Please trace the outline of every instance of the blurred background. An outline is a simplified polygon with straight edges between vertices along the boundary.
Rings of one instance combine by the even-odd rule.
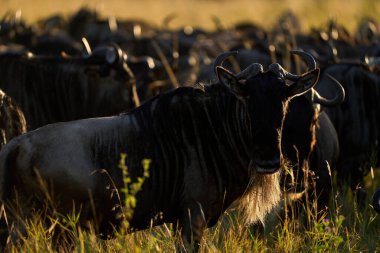
[[[25,21],[34,21],[52,14],[58,13],[69,14],[85,6],[98,11],[98,13],[106,17],[111,15],[122,19],[136,18],[151,22],[159,26],[170,13],[178,16],[170,24],[172,28],[179,27],[186,25],[198,26],[211,30],[215,28],[213,17],[217,16],[223,26],[228,27],[238,22],[245,21],[254,21],[267,28],[271,26],[285,10],[292,10],[301,21],[304,32],[313,27],[318,27],[326,23],[328,19],[335,19],[338,23],[343,24],[351,31],[355,29],[360,20],[364,17],[378,17],[380,13],[380,0],[272,0],[158,0],[68,0],[62,1],[32,0],[0,0],[0,16],[4,15],[8,10],[19,11]]]

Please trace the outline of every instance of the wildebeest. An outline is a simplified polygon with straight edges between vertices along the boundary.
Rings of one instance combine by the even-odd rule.
[[[335,129],[328,116],[324,111],[324,107],[333,107],[343,102],[345,95],[343,87],[335,80],[330,77],[320,79],[319,85],[327,86],[331,86],[335,88],[335,95],[332,99],[327,99],[321,96],[317,91],[313,89],[303,96],[299,96],[291,101],[284,125],[282,141],[283,153],[288,159],[293,170],[291,171],[291,175],[284,178],[285,183],[284,187],[288,193],[294,191],[317,197],[318,210],[322,210],[327,206],[332,187],[332,172],[336,165],[339,154],[339,148],[338,137]]]
[[[8,206],[15,197],[15,188],[20,203],[29,203],[22,208],[25,215],[34,208],[41,208],[39,201],[45,199],[37,179],[45,180],[56,203],[56,210],[63,214],[80,205],[82,224],[88,219],[94,219],[99,226],[98,233],[108,234],[121,223],[119,202],[110,185],[115,185],[119,191],[123,186],[122,172],[118,167],[121,152],[127,154],[127,164],[132,180],[143,173],[141,161],[147,158],[152,160],[149,169],[150,176],[136,195],[137,204],[130,222],[131,228],[142,229],[165,222],[178,223],[184,245],[198,247],[205,228],[213,226],[227,207],[236,200],[244,211],[248,222],[262,220],[264,216],[280,199],[280,190],[278,181],[282,158],[280,141],[283,122],[288,101],[293,97],[304,93],[314,86],[319,76],[319,68],[313,69],[299,76],[289,73],[276,63],[271,65],[266,73],[260,64],[254,63],[236,75],[219,65],[222,60],[233,53],[227,52],[216,59],[215,69],[220,81],[210,85],[179,88],[155,97],[137,108],[123,115],[103,118],[94,118],[49,125],[27,133],[14,139],[4,147],[0,154],[0,200]],[[8,211],[8,222],[16,227],[20,227],[12,213]],[[104,169],[108,173],[100,173]]]
[[[286,198],[287,202],[292,204],[297,203],[294,208],[289,208],[288,211],[293,212],[292,217],[298,216],[298,214],[301,210],[296,201],[299,201],[304,207],[309,205],[310,209],[319,213],[329,207],[329,202],[332,191],[333,175],[339,156],[339,144],[337,134],[334,127],[326,113],[323,111],[316,115],[315,122],[312,122],[310,132],[306,135],[300,134],[299,138],[304,138],[304,141],[298,140],[299,143],[295,143],[293,150],[290,154],[297,156],[292,158],[289,161],[293,169],[289,171],[289,175],[284,175],[284,190],[286,193]],[[300,143],[310,146],[304,146],[309,153],[301,149]],[[312,142],[308,142],[309,137],[313,137]],[[305,153],[308,156],[304,157]]]
[[[27,128],[26,121],[23,113],[16,103],[8,96],[2,91],[0,89],[0,135],[1,133],[0,140],[0,149],[8,142],[13,138],[26,132]]]
[[[0,56],[0,87],[18,103],[24,113],[31,130],[50,123],[74,120],[83,118],[114,115],[135,107],[138,99],[135,90],[134,77],[125,60],[125,53],[115,45],[95,48],[91,55],[75,57],[49,56],[35,56],[23,50],[19,53],[14,51],[10,52],[4,51]]]
[[[371,73],[366,65],[355,63],[347,63],[341,62],[322,69],[322,75],[329,74],[335,77],[344,87],[346,94],[346,99],[341,105],[336,107],[326,108],[326,112],[329,116],[336,129],[338,136],[340,148],[340,153],[337,165],[337,181],[340,186],[347,183],[356,194],[360,204],[365,204],[366,193],[364,189],[364,177],[369,170],[371,165],[375,165],[379,161],[377,151],[380,138],[379,123],[380,107],[379,98],[380,80],[377,74]],[[332,93],[331,88],[317,85],[316,88],[321,94],[328,95]]]
[[[333,107],[343,102],[344,98],[344,89],[337,81],[327,75],[326,77],[321,79],[318,85],[330,87],[333,94],[330,95],[329,99],[322,97],[314,88],[304,95],[293,98],[289,104],[282,134],[282,152],[289,162],[289,166],[292,177],[283,177],[285,192],[290,193],[287,197],[293,196],[301,196],[300,192],[312,194],[316,193],[318,197],[318,205],[319,209],[325,208],[328,203],[329,195],[331,192],[331,180],[326,161],[330,165],[331,171],[335,167],[339,152],[339,146],[336,132],[328,116],[322,111],[324,107]],[[314,58],[309,54],[299,50],[297,54],[301,55],[311,70],[317,67]],[[236,55],[236,61],[240,66],[244,66],[248,58],[247,51],[243,50],[239,54],[243,52],[242,56]],[[204,76],[208,80],[213,80],[213,75],[209,73]],[[304,173],[315,175],[313,176],[304,177]],[[308,165],[309,173],[303,169]],[[249,54],[252,59],[256,59],[253,54]],[[203,69],[207,71],[208,67]],[[312,179],[315,180],[312,185]],[[294,195],[294,191],[298,194]],[[228,66],[227,61],[225,66]],[[264,64],[267,62],[263,60]]]

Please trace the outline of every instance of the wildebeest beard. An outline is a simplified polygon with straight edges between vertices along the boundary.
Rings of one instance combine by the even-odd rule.
[[[244,220],[245,224],[251,224],[259,221],[264,225],[264,219],[267,213],[268,213],[277,205],[281,198],[280,177],[280,171],[272,174],[264,174],[258,173],[254,167],[251,162],[249,172],[250,179],[246,189],[242,197],[241,197],[235,202],[237,205],[239,210],[242,210]]]

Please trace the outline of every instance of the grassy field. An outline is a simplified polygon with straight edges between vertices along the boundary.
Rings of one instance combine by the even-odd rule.
[[[325,23],[330,18],[335,18],[341,23],[345,24],[350,30],[354,29],[363,16],[379,17],[380,11],[380,1],[376,0],[260,0],[253,1],[249,0],[139,0],[67,0],[63,1],[29,0],[0,0],[0,16],[10,9],[15,10],[21,10],[26,20],[32,21],[49,15],[55,13],[62,13],[69,14],[83,6],[87,6],[98,10],[104,16],[112,15],[122,18],[137,18],[149,21],[155,24],[160,25],[162,21],[168,14],[175,13],[179,16],[172,24],[175,27],[187,25],[193,25],[211,29],[215,27],[211,17],[215,16],[219,17],[224,25],[228,27],[237,22],[250,20],[257,22],[266,27],[270,27],[285,10],[292,10],[302,21],[303,28],[306,30],[311,27],[319,26]]]
[[[104,16],[114,15],[121,18],[138,18],[159,25],[168,14],[175,13],[179,17],[172,22],[172,28],[187,25],[198,26],[212,30],[215,26],[212,20],[213,15],[219,17],[223,25],[228,27],[240,21],[253,21],[269,28],[285,10],[292,10],[301,20],[303,28],[306,32],[310,27],[319,27],[326,23],[329,18],[334,18],[353,32],[359,22],[364,16],[380,17],[380,0],[320,0],[316,1],[306,0],[235,0],[129,0],[73,0],[59,1],[29,0],[0,0],[0,16],[8,10],[21,10],[24,18],[31,22],[52,14],[61,13],[68,15],[83,6],[95,8]],[[274,212],[269,218],[263,232],[257,232],[254,226],[244,226],[240,221],[237,210],[229,210],[214,228],[207,230],[201,246],[201,252],[380,252],[380,217],[368,204],[365,210],[359,212],[351,193],[343,197],[334,190],[329,213],[317,215],[312,211],[304,212],[300,219],[284,218],[280,220]],[[47,227],[38,219],[28,222],[28,236],[19,244],[11,248],[11,252],[171,252],[175,251],[175,239],[169,225],[131,234],[127,234],[121,231],[114,240],[104,241],[98,239],[92,231],[82,231],[75,226],[77,217],[53,218],[52,226]],[[53,226],[58,226],[68,232],[70,243],[58,245],[53,240]],[[368,174],[366,181],[366,187],[371,195],[376,187],[380,187],[380,174],[377,169],[377,181]]]
[[[271,213],[267,216],[264,228],[254,225],[247,226],[242,223],[241,213],[233,207],[227,210],[215,226],[206,231],[202,240],[200,252],[323,252],[380,252],[380,217],[367,202],[364,207],[359,209],[351,193],[343,195],[334,188],[331,193],[332,198],[328,211],[319,213],[313,208],[315,199],[311,198],[300,206],[300,215],[292,216],[295,205],[285,206],[283,202]],[[124,223],[121,228],[115,232],[115,238],[105,241],[98,238],[93,229],[82,231],[77,225],[80,215],[75,213],[64,216],[57,214],[42,221],[40,215],[29,221],[22,220],[27,232],[17,244],[7,247],[10,252],[133,252],[174,252],[179,241],[178,235],[174,235],[170,224],[164,225],[133,233],[127,233],[128,223]],[[135,195],[143,185],[144,178],[149,177],[149,167],[144,168],[144,177],[135,182],[131,182],[128,177],[123,178],[129,193],[124,201],[123,216],[128,217],[132,214],[135,201]],[[371,195],[379,184],[379,176],[371,172],[366,179],[366,188]],[[121,163],[120,167],[123,171],[123,175],[128,175],[125,163]],[[132,194],[131,188],[137,190]],[[377,169],[375,173],[380,174]]]
[[[299,218],[295,218],[284,216],[280,219],[277,214],[282,212],[280,208],[267,217],[266,225],[263,231],[254,226],[246,226],[242,224],[238,211],[233,209],[228,210],[214,227],[207,230],[202,241],[200,252],[326,252],[380,252],[380,218],[368,204],[364,210],[359,211],[351,195],[342,196],[333,190],[333,199],[328,213],[317,215],[313,209],[307,211],[303,210]],[[17,245],[10,248],[11,252],[175,252],[175,245],[179,238],[172,234],[171,224],[152,228],[147,230],[128,234],[122,230],[117,233],[114,239],[106,241],[99,240],[93,231],[82,231],[76,227],[79,216],[72,215],[65,217],[60,216],[52,218],[52,225],[47,226],[38,218],[27,223],[27,236]],[[54,239],[53,230],[58,227],[67,233],[62,237],[58,245]],[[372,186],[373,178],[368,178],[367,182]]]

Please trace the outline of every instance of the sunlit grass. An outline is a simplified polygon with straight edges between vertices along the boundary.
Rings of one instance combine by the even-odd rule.
[[[265,228],[260,230],[260,226],[246,226],[241,222],[239,210],[231,209],[224,214],[215,227],[207,230],[201,244],[200,252],[380,252],[379,240],[380,236],[380,217],[368,204],[364,210],[359,211],[350,193],[342,197],[335,193],[329,212],[315,216],[312,211],[308,213],[302,212],[298,218],[278,216],[275,212],[268,216]],[[54,218],[49,227],[39,217],[27,222],[27,235],[17,244],[8,249],[14,252],[174,252],[176,243],[179,238],[174,235],[170,224],[132,233],[127,233],[123,230],[115,232],[115,238],[105,241],[98,238],[93,230],[83,230],[77,227],[78,217],[74,214],[65,217],[59,216]],[[57,233],[52,227],[65,231],[64,235],[56,239]],[[306,210],[303,205],[301,209]]]

